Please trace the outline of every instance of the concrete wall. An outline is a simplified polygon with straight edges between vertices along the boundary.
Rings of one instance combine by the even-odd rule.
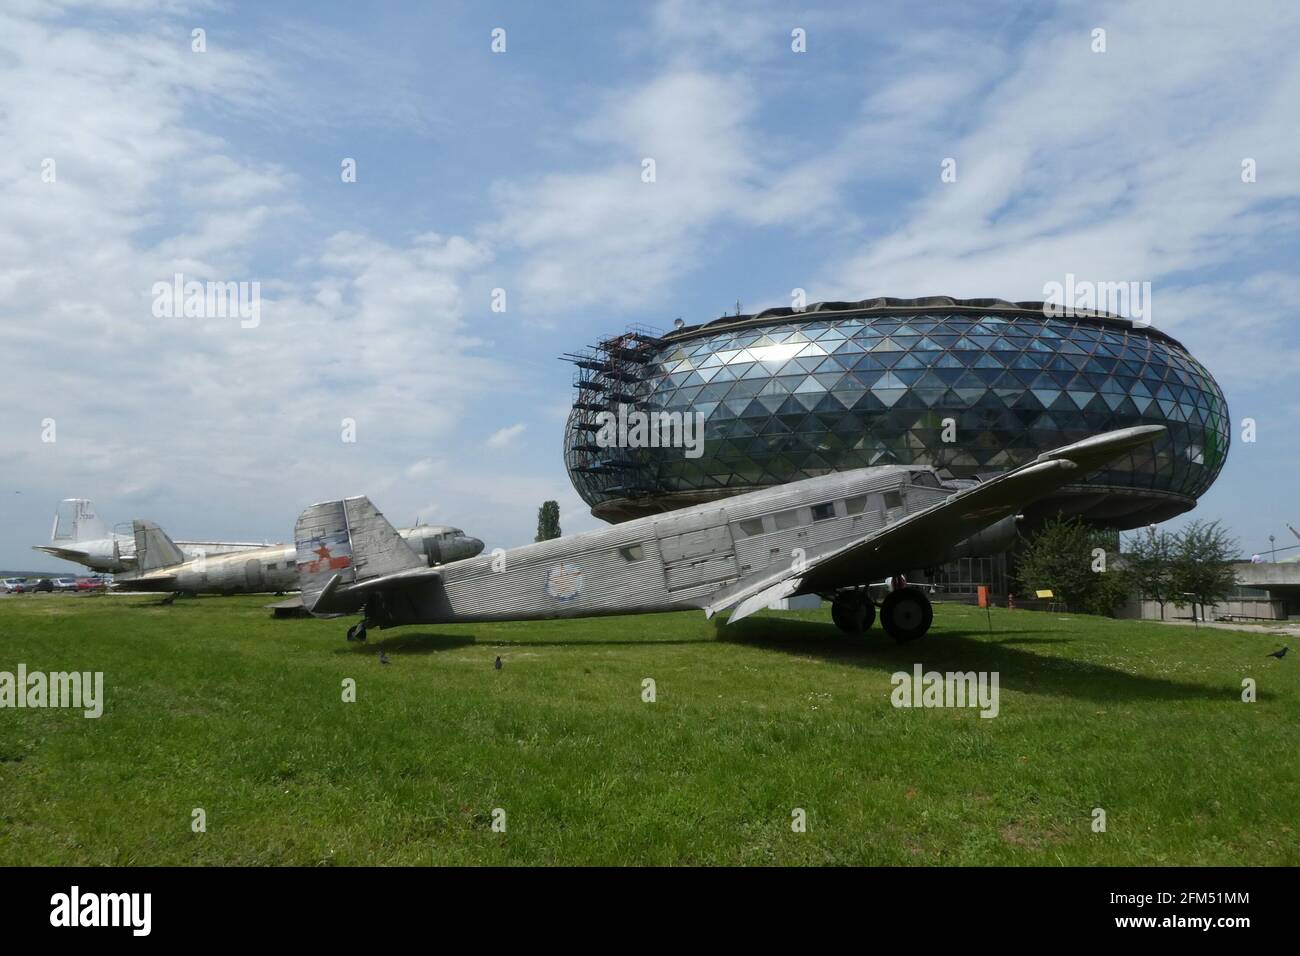
[[[1238,583],[1244,586],[1263,588],[1300,588],[1300,562],[1263,562],[1259,563],[1245,562],[1235,562],[1232,567]]]
[[[1233,598],[1219,604],[1209,606],[1203,610],[1204,618],[1212,621],[1225,617],[1268,620],[1286,620],[1287,616],[1284,602],[1263,596],[1257,598]],[[1160,620],[1160,607],[1155,601],[1140,601],[1133,599],[1116,613],[1118,617],[1135,619]],[[1190,605],[1179,608],[1171,604],[1165,604],[1165,620],[1191,620],[1193,610]]]

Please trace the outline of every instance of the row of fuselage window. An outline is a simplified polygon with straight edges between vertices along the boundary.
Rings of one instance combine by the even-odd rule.
[[[795,529],[840,517],[851,517],[866,513],[872,498],[880,499],[885,510],[889,511],[904,506],[901,491],[891,490],[877,495],[865,494],[843,499],[844,515],[837,515],[834,501],[790,509],[766,516],[744,519],[733,525],[739,538],[750,538],[764,534]],[[634,562],[645,560],[644,548],[640,543],[620,547],[619,552],[625,561]]]
[[[739,537],[744,538],[756,537],[763,534],[790,530],[841,517],[853,517],[867,512],[873,498],[882,503],[884,510],[888,511],[904,506],[901,491],[891,490],[879,495],[864,494],[843,499],[844,515],[837,515],[835,502],[828,502],[785,510],[771,515],[740,520],[734,527]]]

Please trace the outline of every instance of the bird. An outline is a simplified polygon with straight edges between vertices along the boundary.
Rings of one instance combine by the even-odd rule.
[[[390,663],[390,661],[385,652],[381,649],[379,652],[379,663],[386,665]]]
[[[1285,645],[1280,649],[1269,653],[1267,656],[1276,658],[1280,660],[1285,656],[1290,647]]]
[[[494,664],[494,668],[498,671],[502,669],[502,660],[500,656],[496,656]]]

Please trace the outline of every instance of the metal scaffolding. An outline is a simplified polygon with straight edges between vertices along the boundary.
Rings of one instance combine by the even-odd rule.
[[[622,333],[561,357],[575,366],[573,381],[576,395],[566,432],[565,463],[573,479],[584,486],[580,491],[624,497],[653,492],[638,466],[637,449],[597,441],[601,428],[600,417],[606,413],[618,417],[620,405],[630,410],[644,407],[645,401],[640,388],[648,368],[663,343],[661,332],[646,326],[634,325]]]

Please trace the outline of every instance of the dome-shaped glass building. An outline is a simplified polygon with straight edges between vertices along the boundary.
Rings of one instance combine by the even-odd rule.
[[[972,478],[1016,467],[1047,450],[1105,431],[1140,424],[1164,424],[1169,434],[1152,448],[1132,453],[1038,506],[1037,513],[1071,513],[1105,526],[1127,529],[1188,511],[1219,474],[1229,446],[1229,417],[1223,394],[1211,375],[1178,341],[1150,327],[1098,312],[1050,318],[1042,303],[932,298],[818,303],[803,310],[773,309],[754,315],[736,315],[662,334],[636,328],[568,358],[577,364],[577,397],[565,433],[566,464],[575,487],[597,516],[616,521],[844,469],[887,464],[929,464],[957,478]],[[703,415],[703,453],[689,458],[680,447],[614,447],[596,440],[601,416],[629,410]]]

